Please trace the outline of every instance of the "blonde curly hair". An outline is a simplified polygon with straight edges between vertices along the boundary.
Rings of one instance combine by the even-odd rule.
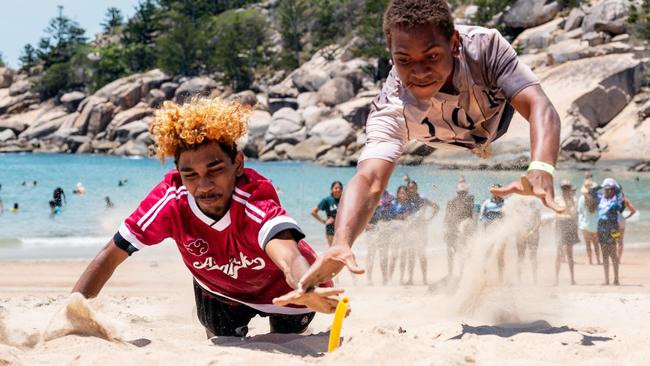
[[[252,108],[235,101],[230,102],[217,98],[209,98],[196,96],[182,106],[170,101],[165,101],[160,109],[156,111],[154,121],[149,128],[156,142],[156,154],[163,162],[166,157],[173,157],[177,160],[180,154],[184,151],[196,149],[203,144],[212,141],[218,142],[222,147],[226,147],[235,155],[237,141],[247,132],[247,121]]]

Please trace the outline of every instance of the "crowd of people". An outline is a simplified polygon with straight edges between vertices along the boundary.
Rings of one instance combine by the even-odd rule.
[[[498,241],[491,244],[496,258],[499,282],[503,282],[506,248],[511,244],[515,244],[517,256],[517,279],[521,283],[524,263],[528,258],[533,283],[537,283],[538,273],[537,252],[540,240],[540,231],[543,225],[554,225],[556,247],[554,284],[558,285],[561,267],[566,263],[570,276],[570,284],[576,285],[573,246],[581,242],[580,233],[586,246],[586,259],[590,265],[603,265],[606,286],[610,284],[610,261],[613,272],[613,285],[619,285],[619,263],[623,253],[625,221],[636,213],[634,205],[624,194],[622,186],[613,178],[607,178],[600,185],[595,182],[588,170],[579,192],[569,180],[561,180],[560,193],[555,202],[562,210],[545,219],[542,216],[543,206],[539,200],[515,198],[521,202],[515,211],[519,217],[511,231],[512,235],[486,235]],[[371,284],[377,256],[383,285],[389,282],[398,266],[400,271],[399,284],[412,285],[417,258],[421,267],[423,283],[427,283],[426,231],[427,223],[439,212],[439,205],[419,195],[417,181],[403,176],[404,185],[400,185],[394,195],[385,190],[366,229],[367,257],[366,267],[368,280]],[[479,230],[488,233],[506,218],[505,204],[507,199],[494,194],[481,203],[477,203],[474,195],[470,194],[467,181],[461,176],[456,186],[456,195],[447,202],[442,220],[443,224],[443,238],[447,248],[447,278],[462,274],[464,258],[467,254],[469,239]],[[312,216],[325,225],[327,242],[331,245],[335,230],[334,226],[339,200],[343,191],[343,183],[336,181],[331,184],[331,193],[320,202],[311,212]],[[319,217],[319,211],[325,211],[326,218]],[[490,188],[501,188],[495,182]]]

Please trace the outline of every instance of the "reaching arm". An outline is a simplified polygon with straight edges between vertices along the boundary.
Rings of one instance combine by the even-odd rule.
[[[340,245],[351,247],[356,239],[363,231],[372,216],[387,185],[396,163],[380,159],[369,159],[361,162],[354,177],[351,179],[343,193],[340,203],[336,219],[336,231],[333,245]]]
[[[539,84],[535,84],[525,88],[513,97],[511,104],[521,115],[529,121],[530,127],[531,153],[531,161],[540,161],[555,166],[559,152],[560,132],[560,117],[549,99]],[[558,212],[563,211],[554,201],[553,175],[541,170],[531,170],[519,181],[502,188],[492,188],[492,192],[501,196],[513,193],[525,195],[533,195],[537,197],[548,207]]]
[[[80,277],[71,292],[80,292],[85,298],[91,298],[96,297],[105,284],[112,275],[114,271],[128,256],[127,252],[119,248],[112,239],[109,242],[91,262]]]
[[[288,229],[281,232],[268,242],[265,247],[265,251],[273,261],[283,272],[286,280],[290,287],[298,289],[298,282],[302,276],[309,269],[309,264],[299,251],[295,240]],[[295,291],[288,294],[274,301],[276,305],[285,305],[291,303],[307,306],[313,310],[325,313],[331,313],[335,311],[338,301],[337,295],[344,291],[340,289],[328,288],[320,288],[312,292],[305,294]]]
[[[380,200],[382,194],[394,169],[395,163],[375,158],[362,161],[358,166],[357,172],[347,185],[340,202],[335,224],[336,230],[333,244],[321,255],[315,261],[299,282],[299,292],[309,292],[315,289],[317,285],[332,278],[346,265],[351,272],[358,274],[364,273],[363,269],[358,266],[351,248],[355,240],[364,230]]]

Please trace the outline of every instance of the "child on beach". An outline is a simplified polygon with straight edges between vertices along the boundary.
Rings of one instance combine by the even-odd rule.
[[[273,303],[274,298],[297,288],[297,282],[317,256],[305,241],[303,231],[282,207],[272,183],[255,171],[244,167],[244,156],[235,143],[245,132],[249,109],[236,102],[226,102],[219,99],[196,98],[181,107],[168,101],[157,113],[151,129],[157,144],[157,154],[162,159],[174,157],[175,166],[123,222],[114,236],[89,265],[72,290],[88,298],[96,296],[117,267],[132,254],[169,238],[175,241],[183,261],[193,276],[193,284],[198,317],[209,336],[246,336],[248,322],[256,315],[269,318],[271,333],[302,333],[314,317],[314,310],[329,313],[335,311],[339,289],[319,288],[308,296],[304,296],[293,306],[280,306]]]

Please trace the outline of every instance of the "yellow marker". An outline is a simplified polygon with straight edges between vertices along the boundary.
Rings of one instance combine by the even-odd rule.
[[[336,309],[332,326],[330,332],[328,347],[328,352],[332,352],[339,347],[340,338],[340,334],[343,320],[347,312],[349,301],[349,297],[343,297],[339,302]]]

